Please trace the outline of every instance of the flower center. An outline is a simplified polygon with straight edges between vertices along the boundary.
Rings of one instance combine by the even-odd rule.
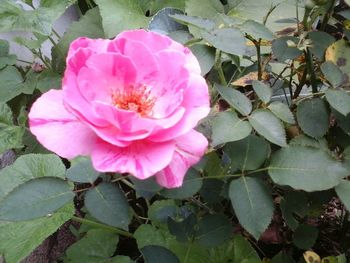
[[[132,111],[139,113],[142,116],[148,116],[152,113],[152,109],[155,103],[156,98],[152,96],[149,88],[145,84],[140,86],[130,86],[121,91],[114,92],[112,95],[112,104],[121,109]]]

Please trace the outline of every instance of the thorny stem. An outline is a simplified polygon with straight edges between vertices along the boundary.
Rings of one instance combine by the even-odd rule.
[[[202,38],[194,38],[192,39],[191,39],[184,44],[184,46],[189,47],[203,40]]]
[[[331,0],[331,4],[330,4],[329,8],[326,13],[321,24],[320,29],[322,31],[324,31],[328,23],[328,22],[332,15],[336,0]]]
[[[94,221],[79,217],[75,216],[74,215],[71,219],[77,222],[91,226],[96,227],[114,232],[120,235],[132,238],[135,238],[133,234],[128,232],[114,227],[99,223]]]
[[[317,93],[318,91],[317,87],[316,78],[314,70],[313,59],[311,51],[307,47],[306,54],[306,65],[308,72],[310,75],[310,79],[312,87],[312,91],[313,93]]]
[[[222,85],[227,86],[227,82],[225,78],[223,70],[221,64],[221,51],[217,49],[215,55],[215,67],[218,73],[220,81]]]

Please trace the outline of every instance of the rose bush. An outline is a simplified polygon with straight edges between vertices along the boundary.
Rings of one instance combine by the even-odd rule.
[[[91,156],[95,169],[102,172],[110,172],[129,173],[140,179],[145,179],[155,175],[158,183],[163,186],[169,188],[181,186],[185,174],[189,167],[199,161],[207,147],[207,139],[194,129],[198,122],[210,112],[207,82],[201,77],[199,63],[189,49],[165,36],[143,30],[134,30],[121,33],[114,40],[80,38],[74,41],[70,46],[67,58],[67,64],[61,90],[51,90],[41,96],[33,105],[29,114],[30,130],[45,147],[63,157],[70,159],[82,155]]]

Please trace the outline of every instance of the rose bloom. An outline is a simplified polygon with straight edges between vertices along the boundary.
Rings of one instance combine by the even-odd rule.
[[[50,90],[37,99],[29,112],[29,125],[31,131],[42,145],[48,149],[65,158],[71,159],[78,156],[90,156],[95,170],[102,172],[110,172],[129,173],[139,179],[144,179],[155,176],[158,183],[167,188],[181,187],[185,175],[190,166],[198,162],[206,150],[208,143],[206,138],[194,129],[198,122],[209,113],[209,98],[207,83],[200,74],[199,63],[189,49],[165,36],[143,30],[124,31],[113,40],[80,38],[74,41],[70,46],[67,58],[67,63],[61,90]]]

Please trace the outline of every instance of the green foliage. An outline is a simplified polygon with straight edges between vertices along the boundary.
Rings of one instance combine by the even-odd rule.
[[[7,102],[9,101],[18,95],[22,93],[23,87],[22,82],[23,84],[23,79],[19,71],[13,66],[8,66],[1,70],[0,71],[0,81],[1,85],[0,94],[0,102]]]
[[[13,115],[11,109],[6,105],[8,104],[2,103],[0,101],[0,153],[2,153],[6,151],[7,150],[14,148],[21,148],[22,146],[22,139],[24,132],[24,128],[19,126],[14,125],[13,120]]]
[[[269,174],[275,183],[282,185],[287,185],[292,187],[295,189],[299,189],[310,192],[330,189],[339,184],[343,177],[347,176],[348,172],[341,163],[322,150],[303,146],[290,146],[277,151],[273,156],[269,168]]]
[[[75,0],[42,0],[39,5],[26,11],[21,6],[24,2],[32,6],[31,0],[20,1],[4,0],[0,7],[0,31],[23,30],[32,34],[30,38],[16,37],[14,41],[30,50],[41,65],[17,66],[17,56],[9,53],[9,42],[0,39],[0,152],[6,157],[8,149],[18,157],[15,163],[0,170],[0,253],[9,263],[22,261],[31,251],[69,219],[81,222],[81,227],[71,228],[78,240],[66,250],[63,262],[104,262],[127,263],[142,261],[153,263],[160,262],[208,263],[309,262],[313,259],[322,262],[346,262],[345,254],[322,258],[312,251],[321,251],[325,242],[325,230],[319,219],[328,217],[329,201],[336,206],[334,216],[339,237],[323,247],[329,248],[334,242],[334,251],[345,252],[349,245],[347,212],[350,208],[350,157],[349,28],[348,24],[349,10],[335,1],[314,0],[305,2],[292,0],[164,0],[109,0],[81,1],[74,7],[82,9],[80,19],[72,23],[61,38],[51,31],[53,23]],[[49,154],[32,154],[46,152],[28,129],[27,113],[35,99],[52,88],[61,89],[67,53],[71,43],[78,37],[113,38],[123,30],[143,28],[165,34],[189,48],[197,58],[211,95],[212,112],[197,128],[206,135],[210,143],[208,150],[202,160],[188,171],[180,188],[166,190],[157,184],[155,177],[140,180],[128,175],[111,173],[104,174],[95,171],[90,160],[85,157],[62,161],[58,156]],[[52,59],[42,56],[41,45],[48,40],[53,44]],[[336,197],[345,205],[343,210]]]
[[[115,1],[113,0],[96,0],[100,10],[102,18],[103,26],[106,36],[110,38],[115,37],[119,33],[127,29],[134,29],[148,26],[147,25],[149,20],[144,14],[140,4],[138,1],[126,0]]]
[[[260,81],[254,80],[252,83],[253,88],[255,92],[260,99],[261,100],[265,103],[269,103],[271,99],[272,95],[272,91],[270,87],[266,84]]]
[[[244,139],[236,142],[227,143],[223,149],[226,154],[227,154],[231,161],[231,166],[237,168],[242,171],[251,170],[255,170],[259,168],[263,164],[270,154],[270,145],[262,138],[254,135],[250,135]]]
[[[302,101],[298,106],[297,111],[297,117],[298,123],[302,130],[308,135],[315,138],[319,138],[323,136],[327,133],[329,124],[329,115],[327,107],[325,103],[322,99],[316,98]]]
[[[215,146],[225,143],[233,141],[237,141],[242,139],[250,135],[252,129],[250,124],[246,121],[239,119],[236,113],[231,111],[227,111],[225,112],[221,112],[216,115],[213,121],[212,136],[212,145]]]
[[[236,110],[243,115],[248,115],[251,113],[252,109],[252,105],[249,99],[244,95],[240,92],[234,89],[216,84],[215,83],[215,87],[218,91],[222,97],[224,99]]]
[[[241,225],[258,240],[259,238],[266,229],[270,223],[273,215],[274,207],[271,195],[271,191],[260,179],[251,177],[245,177],[243,176],[236,180],[233,180],[230,184],[229,194],[234,211]]]
[[[98,178],[99,174],[97,171],[95,171],[90,160],[87,158],[78,158],[74,160],[73,160],[71,164],[71,166],[67,171],[67,179],[68,179],[74,182],[83,183],[89,183],[93,184],[96,179]]]
[[[69,184],[63,180],[58,178],[44,177],[46,178],[36,178],[26,182],[19,186],[9,193],[0,201],[0,220],[7,221],[21,221],[33,219],[47,215],[52,213],[73,199],[74,195]]]
[[[295,231],[293,237],[293,243],[298,247],[305,250],[311,248],[315,243],[318,236],[318,229],[315,227],[308,225],[299,225],[297,229]]]
[[[287,145],[285,131],[283,126],[279,119],[274,116],[269,110],[265,110],[264,109],[260,110],[257,110],[252,113],[249,117],[249,122],[252,126],[260,135],[264,137],[269,141],[280,146],[285,146]]]
[[[67,249],[66,254],[66,258],[67,262],[77,263],[80,262],[98,263],[99,262],[111,262],[106,260],[108,259],[114,254],[115,248],[118,242],[118,235],[107,230],[99,229],[90,229],[79,241],[75,243]]]
[[[91,189],[86,193],[85,198],[85,204],[86,208],[93,217],[106,224],[113,226],[122,228],[127,229],[130,221],[129,214],[129,207],[126,199],[122,191],[117,187],[111,184],[107,183],[102,183],[97,186]]]
[[[58,228],[72,217],[74,213],[74,209],[73,204],[68,204],[63,207],[52,214],[48,216],[43,217],[27,221],[15,222],[0,221],[0,236],[1,240],[0,247],[0,254],[4,255],[7,263],[16,263],[21,261],[27,256],[49,236],[55,232]]]

